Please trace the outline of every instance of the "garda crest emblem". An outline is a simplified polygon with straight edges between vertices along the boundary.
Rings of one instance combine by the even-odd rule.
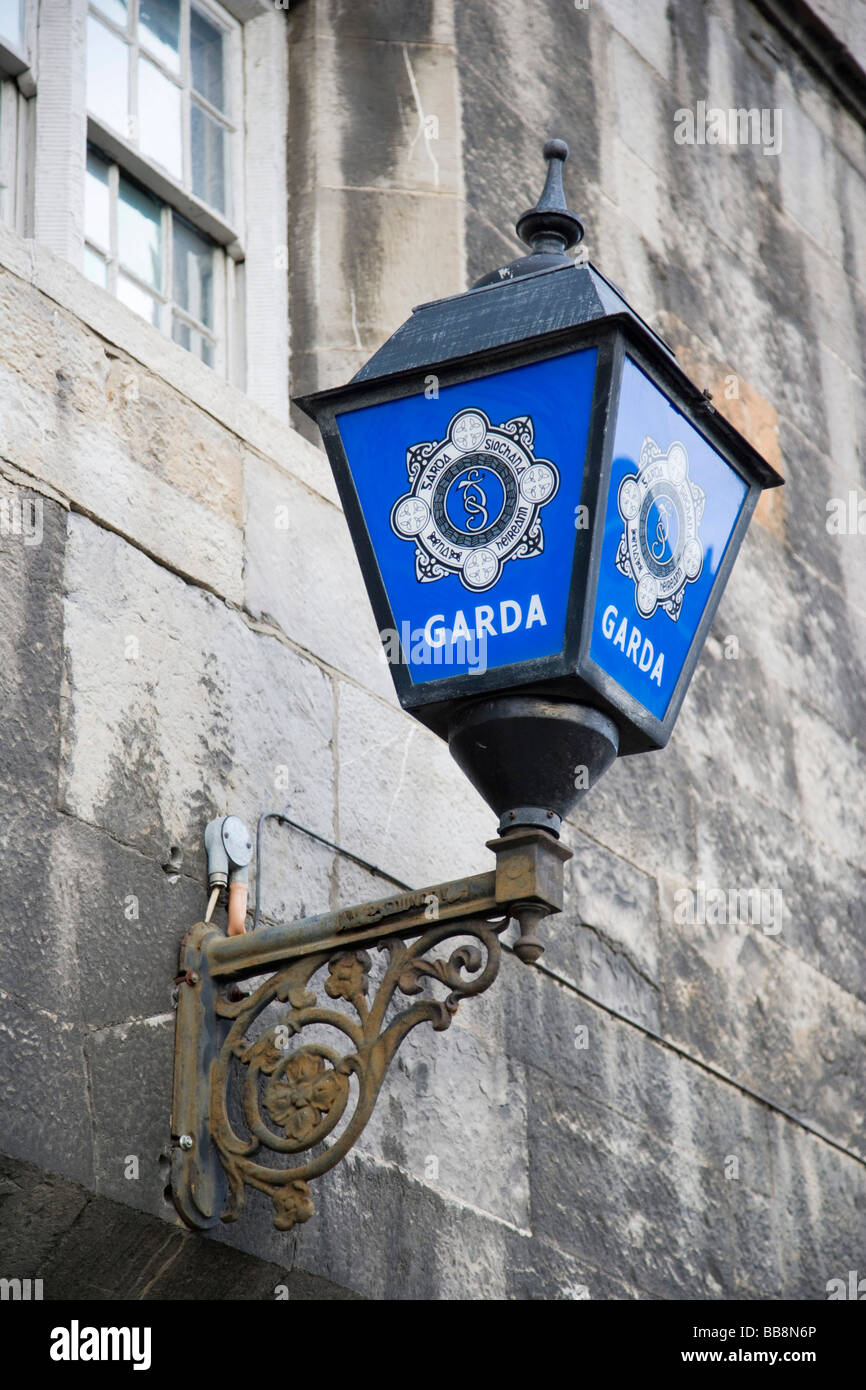
[[[703,568],[703,547],[698,535],[705,502],[705,493],[688,477],[688,455],[682,443],[675,441],[665,453],[652,438],[646,437],[642,445],[638,471],[623,478],[618,491],[618,509],[625,526],[616,558],[617,568],[635,583],[635,606],[642,617],[649,619],[660,606],[674,622],[679,618],[686,585],[697,580]]]
[[[415,543],[415,571],[418,582],[431,582],[455,573],[470,591],[484,591],[496,584],[506,561],[533,557],[544,550],[540,511],[556,494],[560,475],[552,462],[533,457],[534,429],[530,416],[520,416],[494,427],[482,410],[470,407],[453,415],[443,440],[416,443],[407,449],[406,462],[410,490],[397,499],[391,511],[390,524],[396,536]]]

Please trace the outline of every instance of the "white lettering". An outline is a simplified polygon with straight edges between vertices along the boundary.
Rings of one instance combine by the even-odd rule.
[[[544,626],[548,624],[542,608],[540,597],[535,593],[531,598],[527,618],[526,626],[527,630],[537,622]]]
[[[500,605],[500,620],[502,633],[506,634],[516,630],[520,627],[522,619],[522,611],[518,603],[513,600],[503,600]],[[509,611],[513,614],[513,620],[509,621],[507,615]]]
[[[637,625],[630,626],[627,617],[620,619],[616,605],[610,604],[604,610],[601,621],[601,627],[604,637],[616,646],[644,673],[650,673],[649,677],[661,690],[664,666],[664,653],[656,654],[653,644],[649,638],[645,637]]]
[[[492,636],[496,636],[496,631],[493,625],[493,610],[491,606],[487,605],[480,605],[475,611],[476,631],[479,637],[486,632]]]

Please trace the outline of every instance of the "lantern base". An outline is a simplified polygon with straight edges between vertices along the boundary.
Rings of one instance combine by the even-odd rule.
[[[461,706],[450,722],[448,737],[450,752],[466,776],[500,818],[500,832],[522,825],[546,828],[558,836],[562,821],[616,759],[619,746],[618,730],[611,719],[587,705],[527,695],[492,697]]]

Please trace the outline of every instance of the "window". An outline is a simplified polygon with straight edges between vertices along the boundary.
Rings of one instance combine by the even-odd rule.
[[[232,76],[238,69],[238,26],[218,5],[198,0],[91,0],[87,20],[87,89],[89,144],[87,161],[85,211],[85,273],[210,366],[226,370],[226,324],[231,321],[236,285],[234,261],[223,249],[229,245],[236,260],[243,257],[231,220],[240,211],[232,180],[240,163],[239,134],[231,117],[241,107]]]
[[[229,32],[212,11],[186,0],[94,0],[88,18],[87,53],[87,94],[89,112],[136,147],[143,156],[166,171],[182,187],[227,218],[232,218],[231,181],[232,137]]]
[[[286,10],[264,0],[0,0],[0,221],[87,275],[102,291],[81,284],[80,312],[86,320],[124,347],[170,366],[177,353],[161,352],[152,328],[137,330],[132,313],[110,310],[107,293],[281,418],[288,418],[288,281],[282,256],[287,239],[288,25]],[[244,99],[244,73],[250,83],[249,100]],[[244,141],[255,157],[245,164]]]
[[[0,0],[0,37],[5,42],[10,44],[16,49],[21,50],[25,49],[26,33],[26,7],[25,0]]]
[[[25,231],[27,226],[25,188],[27,165],[26,155],[30,124],[27,97],[32,96],[35,86],[29,67],[32,16],[27,0],[0,0],[0,220],[20,231]]]
[[[209,365],[215,365],[215,260],[214,246],[181,216],[92,148],[87,157],[85,204],[85,274]]]

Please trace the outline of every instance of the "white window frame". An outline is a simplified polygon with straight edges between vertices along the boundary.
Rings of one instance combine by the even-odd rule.
[[[140,51],[182,91],[182,130],[184,169],[190,181],[189,188],[141,151],[134,140],[125,138],[87,110],[87,142],[115,169],[120,169],[162,202],[163,284],[154,296],[161,303],[159,328],[171,338],[174,307],[171,250],[173,243],[172,210],[180,214],[213,245],[213,282],[214,324],[203,332],[213,343],[213,369],[236,385],[243,385],[243,368],[233,349],[234,336],[243,323],[241,284],[234,265],[245,257],[237,227],[244,226],[242,28],[227,9],[208,0],[181,0],[181,80],[107,17],[92,3],[86,11],[127,44],[128,50],[130,103],[135,110],[137,58]],[[224,52],[231,134],[226,181],[231,219],[192,193],[190,151],[190,80],[189,27],[191,7],[199,10],[226,33]],[[116,227],[117,174],[110,174],[112,227]],[[116,273],[117,247],[100,248],[112,264],[110,286]],[[137,37],[138,0],[128,0],[132,31]],[[199,331],[203,328],[177,305],[178,315]],[[153,297],[153,287],[142,286]],[[123,274],[135,279],[125,267]]]
[[[139,51],[183,92],[182,129],[184,169],[189,172],[189,187],[141,151],[136,140],[112,128],[87,110],[88,140],[124,168],[131,176],[165,202],[169,203],[204,234],[227,248],[235,261],[243,259],[242,241],[237,229],[244,227],[244,129],[242,55],[242,27],[226,8],[209,0],[181,0],[181,80],[146,49],[142,49],[104,15],[95,4],[88,5],[88,13],[126,43],[129,49],[129,87],[131,103],[136,105],[137,57]],[[190,154],[190,97],[189,13],[191,8],[198,9],[226,32],[228,41],[224,49],[228,79],[230,147],[227,187],[229,194],[229,212],[223,213],[192,193]],[[128,0],[133,22],[137,25],[139,0]],[[223,123],[227,118],[221,113],[217,113]],[[206,108],[207,103],[195,97]]]
[[[237,126],[231,169],[233,206],[231,223],[199,200],[141,154],[131,142],[86,114],[86,29],[89,0],[38,0],[39,22],[34,41],[33,73],[39,81],[38,121],[34,121],[33,156],[28,162],[32,183],[32,231],[25,233],[84,277],[84,198],[87,143],[224,248],[225,293],[214,314],[224,313],[220,333],[224,355],[211,369],[166,336],[89,279],[81,296],[82,316],[105,335],[109,323],[116,325],[109,335],[119,346],[152,362],[173,361],[177,352],[190,360],[183,379],[200,379],[205,396],[212,390],[206,379],[222,360],[224,378],[284,423],[289,421],[288,340],[288,183],[285,152],[288,135],[288,16],[273,0],[221,0],[214,16],[226,26],[227,16],[238,23],[239,42],[228,46],[233,120]],[[205,14],[212,4],[197,0]]]
[[[31,56],[35,50],[37,0],[25,0],[24,42],[21,47],[0,36],[0,221],[22,235],[31,234],[31,178],[33,147],[33,110],[29,99],[35,95],[36,85]]]
[[[86,235],[84,247],[91,246],[105,260],[108,292],[117,297],[117,277],[121,273],[151,299],[157,301],[160,321],[155,326],[169,337],[173,337],[173,323],[175,316],[210,342],[213,350],[213,361],[210,365],[221,375],[229,377],[231,364],[227,357],[226,277],[231,272],[222,248],[211,242],[213,277],[212,289],[213,323],[209,326],[198,320],[174,299],[173,255],[175,242],[173,221],[176,211],[170,204],[161,201],[160,236],[162,270],[160,287],[155,287],[142,280],[127,266],[120,262],[117,240],[119,184],[121,175],[127,173],[116,162],[106,159],[102,151],[94,149],[108,166],[109,221],[111,245],[103,245],[95,238]]]

